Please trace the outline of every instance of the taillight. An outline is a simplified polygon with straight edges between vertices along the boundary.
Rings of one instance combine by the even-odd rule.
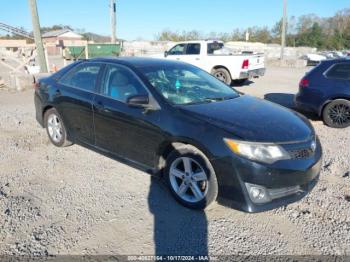
[[[242,69],[248,69],[249,65],[249,60],[247,59],[243,61],[242,65]]]
[[[299,86],[304,88],[309,86],[309,80],[307,78],[303,78],[303,80],[302,78],[299,84]]]

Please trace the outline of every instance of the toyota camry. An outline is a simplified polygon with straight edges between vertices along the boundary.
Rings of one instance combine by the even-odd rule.
[[[199,68],[181,62],[147,58],[97,58],[73,63],[49,77],[40,80],[36,85],[35,96],[36,118],[42,127],[46,128],[49,139],[56,147],[65,147],[75,143],[164,179],[176,200],[188,208],[204,209],[216,200],[240,210],[248,212],[258,212],[286,205],[302,198],[313,188],[319,178],[322,151],[320,143],[313,128],[307,119],[295,112],[273,103],[243,94],[233,89]]]

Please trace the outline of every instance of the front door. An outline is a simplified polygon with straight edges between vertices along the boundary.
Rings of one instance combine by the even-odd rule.
[[[186,49],[186,44],[178,44],[168,51],[168,54],[166,58],[171,60],[175,60],[182,61],[184,58],[185,53]]]
[[[129,107],[126,102],[128,97],[134,95],[148,94],[148,92],[139,79],[129,68],[121,65],[106,65],[104,74],[99,93],[94,100],[94,116],[95,130],[96,146],[116,155],[149,167],[154,167],[157,149],[163,140],[163,134],[159,127],[160,115],[161,110],[155,111],[147,112],[142,108]]]

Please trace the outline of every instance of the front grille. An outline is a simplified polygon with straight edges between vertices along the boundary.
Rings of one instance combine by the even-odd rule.
[[[307,159],[313,156],[314,155],[314,151],[310,148],[304,148],[300,149],[290,150],[289,153],[292,159],[296,159],[299,160],[303,159]]]

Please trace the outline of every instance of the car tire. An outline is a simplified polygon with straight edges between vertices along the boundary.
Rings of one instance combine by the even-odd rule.
[[[50,108],[52,109],[47,110],[44,115],[44,121],[47,133],[50,140],[52,144],[58,147],[66,147],[72,145],[72,142],[67,139],[67,132],[64,124],[61,117],[55,108]]]
[[[326,125],[330,127],[337,128],[345,128],[350,126],[350,101],[348,100],[342,99],[338,99],[333,101],[326,105],[323,111],[323,120]]]
[[[221,81],[230,86],[232,83],[232,79],[230,74],[229,71],[224,68],[218,68],[213,70],[212,75],[214,76]]]
[[[167,157],[164,176],[172,194],[179,203],[188,208],[201,210],[206,208],[216,200],[218,193],[218,184],[215,172],[208,158],[198,149],[190,145],[183,145],[173,150]]]

